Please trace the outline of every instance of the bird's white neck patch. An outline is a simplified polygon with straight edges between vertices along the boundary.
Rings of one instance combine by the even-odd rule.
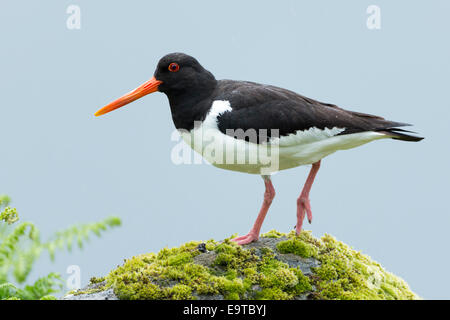
[[[203,122],[203,126],[210,127],[217,127],[217,117],[225,112],[232,111],[232,109],[229,101],[225,100],[214,100],[212,104],[211,108],[208,114]]]

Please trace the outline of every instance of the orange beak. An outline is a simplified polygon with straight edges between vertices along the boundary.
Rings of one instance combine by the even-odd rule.
[[[157,78],[153,77],[152,78],[137,88],[114,101],[99,110],[95,114],[95,116],[99,116],[107,113],[119,108],[136,100],[146,95],[154,92],[158,90],[158,86],[163,82],[155,79]]]

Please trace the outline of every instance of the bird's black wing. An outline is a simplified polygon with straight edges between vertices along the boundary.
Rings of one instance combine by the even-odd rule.
[[[345,110],[335,105],[321,102],[303,96],[291,91],[273,86],[241,81],[221,80],[219,84],[216,99],[229,101],[232,109],[231,111],[225,112],[218,116],[218,126],[220,131],[227,134],[227,130],[244,130],[253,129],[260,133],[260,129],[267,129],[267,137],[258,137],[258,144],[270,137],[270,129],[278,129],[280,138],[300,130],[307,130],[314,127],[320,129],[345,128],[340,134],[348,134],[367,131],[374,131],[387,132],[399,136],[410,136],[398,132],[407,132],[396,127],[407,126],[411,124],[390,121],[378,116]]]

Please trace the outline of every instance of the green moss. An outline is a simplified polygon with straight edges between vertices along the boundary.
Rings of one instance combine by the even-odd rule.
[[[223,266],[227,266],[233,263],[234,260],[234,256],[231,254],[222,252],[217,255],[217,256],[214,263],[217,265]]]
[[[292,253],[300,256],[306,258],[316,256],[317,252],[317,250],[314,246],[295,237],[288,240],[279,242],[277,245],[277,249],[282,253]]]
[[[74,296],[86,294],[91,294],[103,291],[104,289],[104,287],[100,287],[91,289],[83,290],[72,291],[71,294],[76,295]]]
[[[328,299],[381,299],[385,300],[398,299],[416,299],[419,297],[414,294],[403,280],[384,270],[380,264],[371,260],[368,256],[356,251],[329,235],[325,235],[322,239],[318,249],[317,259],[321,262],[321,266],[315,269],[314,272],[317,277],[315,283],[318,288],[319,298]]]
[[[90,283],[92,284],[96,284],[101,283],[104,281],[105,281],[105,277],[99,277],[101,278],[93,277],[90,279]]]
[[[259,300],[286,300],[291,299],[291,297],[288,293],[284,292],[279,288],[275,288],[267,289],[269,288],[264,288],[264,289],[256,293],[255,298]]]
[[[283,290],[294,287],[298,283],[298,279],[296,274],[292,270],[284,268],[277,268],[273,272],[263,275],[261,282],[262,287],[273,288],[277,287]]]
[[[189,286],[181,284],[178,284],[169,289],[169,295],[172,299],[179,300],[191,299],[192,298],[191,291],[192,293],[192,289]]]
[[[294,272],[297,277],[298,281],[296,285],[290,291],[295,295],[299,295],[307,292],[311,292],[312,291],[312,287],[311,282],[309,278],[303,274],[301,270],[297,268],[290,269]]]
[[[175,255],[169,256],[167,260],[168,265],[172,266],[175,265],[181,265],[189,262],[193,259],[192,258],[191,254],[187,252],[185,252]]]
[[[261,237],[266,238],[280,238],[286,234],[284,234],[275,230],[271,230],[266,233],[262,234],[261,233]]]
[[[76,296],[78,295],[91,294],[103,291],[106,289],[105,283],[106,279],[106,277],[102,277],[96,278],[98,277],[93,277],[90,279],[90,283],[89,287],[82,290],[73,290],[67,293],[67,294],[71,294]]]
[[[239,246],[227,239],[221,243],[210,240],[206,242],[207,254],[196,249],[200,242],[190,242],[177,248],[165,248],[156,254],[145,254],[126,260],[123,265],[110,272],[105,278],[94,278],[93,283],[106,282],[102,289],[111,288],[120,299],[195,299],[199,296],[221,295],[226,299],[291,299],[302,296],[318,299],[414,299],[418,297],[408,287],[404,281],[385,271],[380,265],[361,253],[357,252],[327,234],[320,239],[314,238],[310,232],[303,232],[298,236],[293,232],[285,234],[273,230],[261,237],[276,239],[276,246],[272,244],[272,248],[261,246],[251,247]],[[287,253],[317,260],[319,266],[312,269],[312,274],[305,275],[299,268],[295,268],[284,262],[283,257]]]

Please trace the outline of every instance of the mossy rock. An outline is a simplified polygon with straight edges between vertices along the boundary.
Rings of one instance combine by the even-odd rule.
[[[164,248],[160,252],[140,255],[127,260],[104,278],[93,278],[89,287],[66,296],[65,299],[257,299],[413,299],[419,298],[402,279],[384,270],[380,264],[329,235],[316,239],[306,230],[297,236],[294,232],[287,234],[271,231],[261,236],[257,242],[242,246],[237,245],[227,239],[221,242],[210,240],[206,242],[189,242],[177,248]]]

